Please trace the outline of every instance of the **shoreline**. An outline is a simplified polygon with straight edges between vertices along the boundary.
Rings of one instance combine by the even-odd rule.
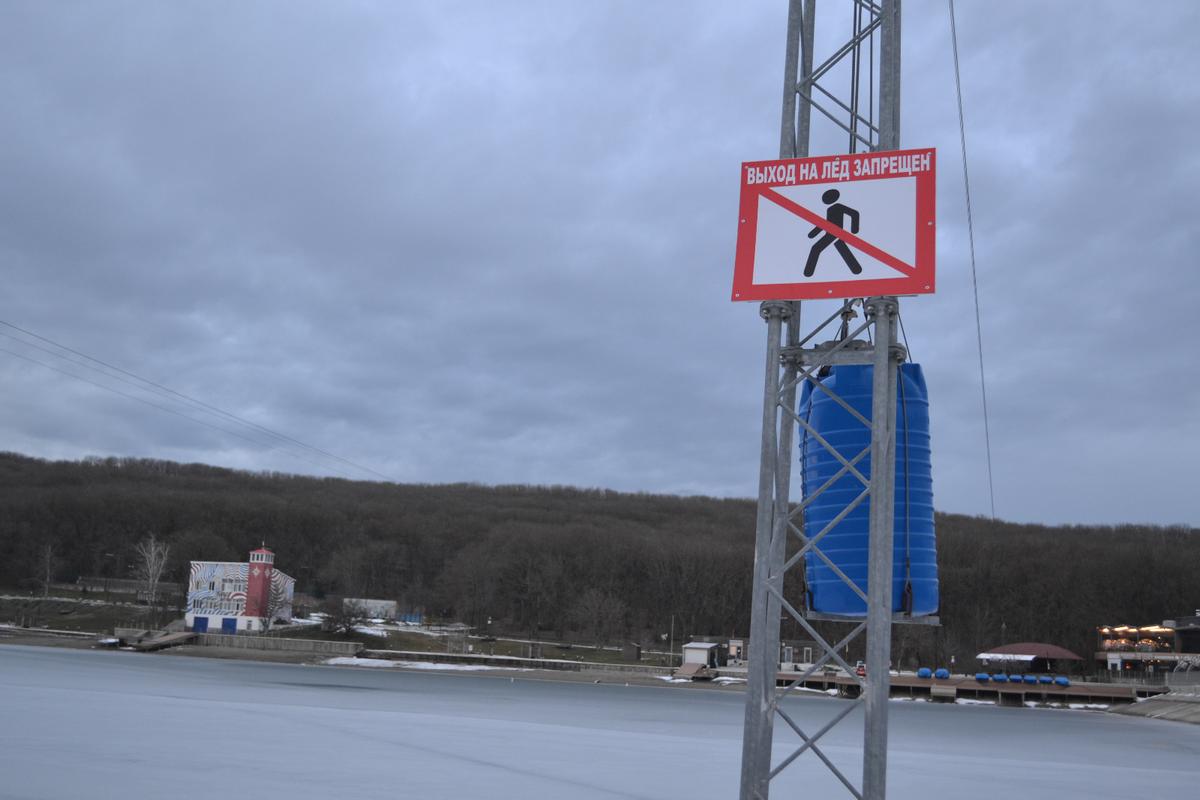
[[[693,681],[653,675],[597,669],[583,671],[494,666],[483,666],[466,669],[463,665],[430,661],[403,661],[349,657],[332,657],[322,654],[191,645],[180,645],[169,649],[138,654],[147,657],[200,658],[358,670],[468,676],[497,679],[636,687],[655,687],[678,690],[734,692],[743,693],[747,685],[743,682]],[[98,651],[133,652],[129,649],[98,646],[96,637],[88,638],[68,633],[57,635],[17,628],[0,628],[0,646],[12,645]],[[890,702],[963,706],[984,705],[1003,706],[987,701],[960,698],[950,703],[934,703],[926,698],[891,697]],[[1045,710],[1120,713],[1119,707],[1080,704],[1079,707],[1056,705],[1035,705],[1026,707]],[[817,690],[794,691],[793,696],[815,698],[829,695]]]
[[[321,654],[183,645],[163,650],[138,654],[147,657],[203,658],[315,666],[328,668],[470,676],[570,683],[641,686],[712,691],[741,691],[745,683],[674,682],[655,676],[624,672],[597,670],[584,671],[494,667],[466,670],[455,664],[440,665],[436,662],[410,662],[428,664],[428,666],[405,666],[394,663],[384,666],[327,663],[332,657]],[[0,646],[13,645],[99,651],[132,652],[126,649],[97,646],[97,638],[31,632],[21,628],[0,628]]]

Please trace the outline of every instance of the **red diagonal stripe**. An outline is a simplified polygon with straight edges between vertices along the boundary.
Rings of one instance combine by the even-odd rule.
[[[910,277],[915,277],[917,272],[915,267],[872,245],[846,230],[835,225],[788,198],[764,186],[760,191],[761,195],[780,206],[857,249]]]

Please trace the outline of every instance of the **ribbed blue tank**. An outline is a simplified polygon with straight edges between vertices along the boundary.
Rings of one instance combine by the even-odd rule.
[[[893,598],[894,612],[908,611],[916,616],[935,614],[939,606],[932,492],[928,394],[920,365],[904,364],[899,369],[897,399]],[[870,443],[870,430],[822,391],[806,380],[801,393],[799,414],[849,462]],[[866,498],[818,542],[822,552],[866,593],[867,587],[870,497]],[[818,557],[810,552],[805,555],[810,609],[820,613],[865,617],[867,605]],[[805,537],[813,538],[864,490],[863,484],[851,474],[846,474],[823,492],[805,509]],[[820,381],[868,420],[871,416],[872,366],[834,366]],[[841,463],[807,431],[801,430],[802,491],[805,497],[820,488],[841,469]],[[869,481],[871,468],[869,453],[855,466]]]

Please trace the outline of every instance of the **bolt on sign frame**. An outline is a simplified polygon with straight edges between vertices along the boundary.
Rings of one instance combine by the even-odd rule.
[[[936,623],[936,617],[906,618],[892,612],[894,469],[873,469],[868,478],[856,467],[869,453],[872,465],[894,463],[897,372],[907,353],[897,341],[898,300],[887,296],[855,299],[847,295],[842,306],[802,339],[800,332],[800,303],[796,300],[766,300],[759,312],[768,325],[752,606],[740,789],[740,800],[767,800],[772,779],[810,750],[857,799],[882,800],[886,796],[887,700],[890,687],[891,626],[895,622]],[[901,0],[849,0],[854,22],[852,36],[814,69],[814,28],[816,0],[789,0],[780,159],[808,157],[813,108],[849,135],[849,152],[899,149]],[[867,605],[867,618],[838,618],[797,608],[783,596],[784,575],[807,554],[823,560]],[[825,665],[833,665],[859,685],[859,702],[849,703],[816,731],[806,731],[780,701]],[[838,453],[796,410],[796,389],[806,380],[871,430],[870,445],[850,458]],[[821,539],[854,509],[870,498],[870,534],[867,588],[856,586],[820,549]],[[840,462],[842,470],[794,506],[789,499],[796,427],[801,428]],[[861,705],[865,710],[861,789],[821,750],[820,739]],[[873,365],[872,409],[869,420],[817,379],[822,367],[846,364]],[[785,687],[777,688],[781,613],[785,613],[819,645],[822,653],[805,672],[788,676]],[[825,490],[848,475],[863,484],[863,490],[822,530],[808,538],[798,521],[805,508]],[[772,764],[773,729],[776,715],[798,736],[797,746],[777,764]],[[858,676],[839,652],[866,632],[866,677]],[[834,67],[847,62],[851,76],[849,92],[836,93],[824,85]],[[846,621],[854,627],[836,643],[821,635],[813,621]],[[832,341],[815,342],[820,333],[840,323],[841,331]],[[854,305],[862,306],[866,320],[850,331]],[[789,538],[797,540],[799,551],[787,556]],[[864,108],[860,89],[865,79],[869,87]]]

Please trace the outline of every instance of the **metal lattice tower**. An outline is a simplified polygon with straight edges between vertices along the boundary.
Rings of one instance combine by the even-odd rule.
[[[808,751],[828,767],[854,797],[883,800],[886,792],[887,728],[892,622],[923,620],[895,618],[892,611],[894,469],[872,469],[868,478],[856,466],[869,455],[871,465],[894,465],[897,370],[908,354],[897,342],[898,302],[893,296],[850,300],[802,338],[799,301],[762,302],[759,310],[768,328],[752,609],[740,800],[767,800],[772,779]],[[836,6],[853,14],[852,35],[814,68],[815,0],[789,0],[780,158],[808,157],[814,108],[846,134],[849,152],[899,149],[900,0],[840,0]],[[784,573],[802,562],[806,553],[822,560],[867,604],[867,618],[844,618],[853,628],[837,642],[829,641],[814,628],[813,621],[838,619],[797,608],[784,597]],[[860,683],[860,702],[850,703],[817,731],[806,731],[780,702],[789,692],[827,664],[836,665]],[[797,388],[806,380],[840,404],[871,431],[870,445],[849,459],[838,453],[796,411]],[[820,549],[820,541],[845,515],[870,498],[870,538],[867,588],[855,585]],[[797,426],[826,449],[843,465],[835,476],[794,505],[789,498]],[[865,713],[862,785],[859,789],[820,748],[822,736],[862,705]],[[873,365],[872,418],[865,418],[817,380],[820,368],[843,364]],[[781,612],[794,620],[824,651],[811,666],[781,689],[777,688]],[[827,488],[848,475],[863,483],[863,489],[824,530],[808,538],[798,522],[805,508]],[[797,737],[795,749],[777,764],[771,764],[775,717],[779,717]],[[866,632],[866,677],[861,679],[838,652]],[[851,331],[855,305],[863,310],[866,320]],[[788,539],[798,542],[798,551],[788,556]],[[833,332],[830,341],[816,341],[826,329]]]

